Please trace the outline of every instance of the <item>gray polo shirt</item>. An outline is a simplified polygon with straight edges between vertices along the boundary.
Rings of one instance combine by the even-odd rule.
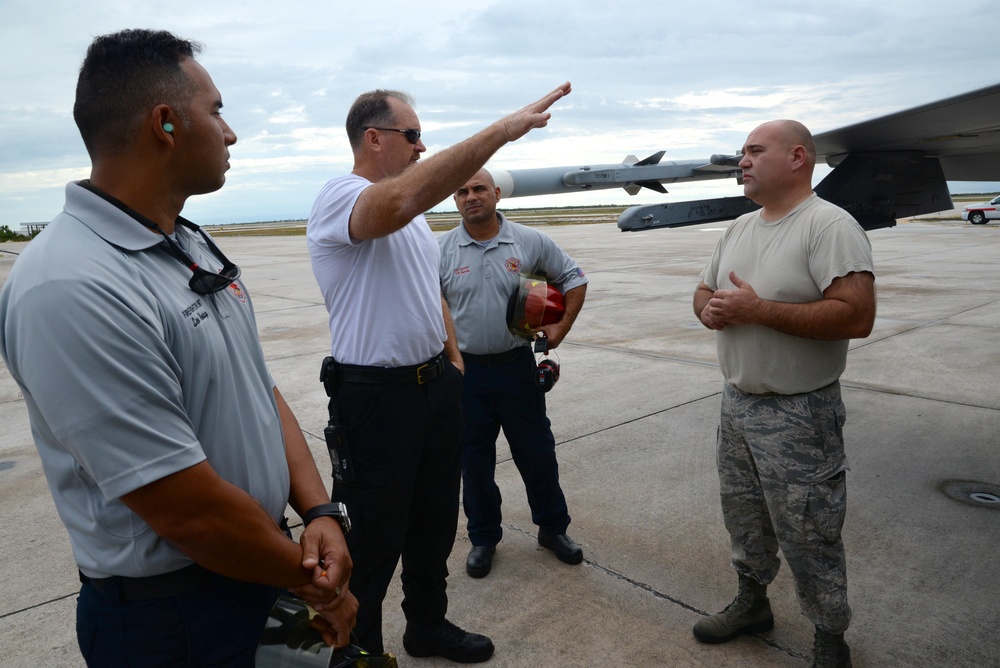
[[[198,295],[187,286],[192,271],[157,246],[162,239],[116,206],[72,182],[67,186],[65,210],[30,244],[18,259],[0,295],[0,352],[23,393],[34,438],[57,510],[68,530],[78,566],[88,577],[145,576],[172,571],[192,563],[178,548],[158,536],[119,500],[120,496],[207,459],[222,478],[251,494],[277,522],[288,505],[289,475],[273,387],[258,340],[252,304],[241,282],[212,295]],[[177,240],[201,266],[214,271],[220,267],[198,235],[177,226]]]
[[[548,237],[537,230],[514,222],[498,213],[501,223],[499,234],[484,248],[475,242],[462,224],[439,237],[441,252],[440,275],[441,285],[455,324],[459,347],[462,352],[477,354],[497,354],[529,343],[509,332],[506,320],[508,300],[518,287],[520,274],[543,276],[563,293],[588,282],[583,272],[571,258]]]

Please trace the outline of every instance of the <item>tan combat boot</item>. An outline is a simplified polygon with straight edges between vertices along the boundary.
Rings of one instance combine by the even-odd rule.
[[[741,574],[739,578],[739,590],[735,599],[721,612],[696,623],[693,629],[694,636],[700,641],[708,643],[723,643],[732,640],[741,634],[763,632],[773,628],[774,619],[766,593],[767,586],[759,583],[752,578]]]

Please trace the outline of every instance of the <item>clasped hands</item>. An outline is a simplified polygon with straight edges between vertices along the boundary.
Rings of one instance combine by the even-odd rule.
[[[729,277],[736,289],[730,290],[717,289],[702,311],[701,320],[706,326],[714,330],[723,330],[727,325],[736,324],[749,324],[755,322],[754,318],[759,309],[761,299],[751,285],[737,276],[734,272],[730,272]]]
[[[355,625],[358,606],[357,600],[348,588],[352,564],[340,527],[333,518],[321,517],[313,521],[304,529],[300,539],[303,555],[302,567],[312,571],[312,580],[307,584],[292,589],[293,593],[310,605],[319,614],[311,620],[314,628],[321,633],[325,642],[334,647],[343,647],[350,644],[350,634]]]

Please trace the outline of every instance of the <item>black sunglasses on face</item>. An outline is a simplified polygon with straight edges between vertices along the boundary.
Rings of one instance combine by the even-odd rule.
[[[404,135],[408,142],[415,145],[420,140],[421,134],[421,130],[411,129],[402,130],[393,128],[384,128],[371,126],[364,129],[373,129],[383,131],[387,131],[396,132]]]
[[[219,273],[212,273],[202,268],[173,240],[157,226],[151,227],[165,238],[166,245],[160,244],[167,252],[191,270],[193,274],[189,282],[189,286],[194,292],[204,295],[210,294],[223,290],[240,276],[240,269],[228,259],[200,227],[178,216],[176,223],[191,230],[198,232],[206,243],[213,256],[223,264],[222,268]]]

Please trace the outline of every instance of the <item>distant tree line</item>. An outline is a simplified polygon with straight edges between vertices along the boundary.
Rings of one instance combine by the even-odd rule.
[[[28,241],[39,233],[38,232],[34,232],[29,236],[24,235],[14,231],[7,225],[0,225],[0,242],[15,241]]]

